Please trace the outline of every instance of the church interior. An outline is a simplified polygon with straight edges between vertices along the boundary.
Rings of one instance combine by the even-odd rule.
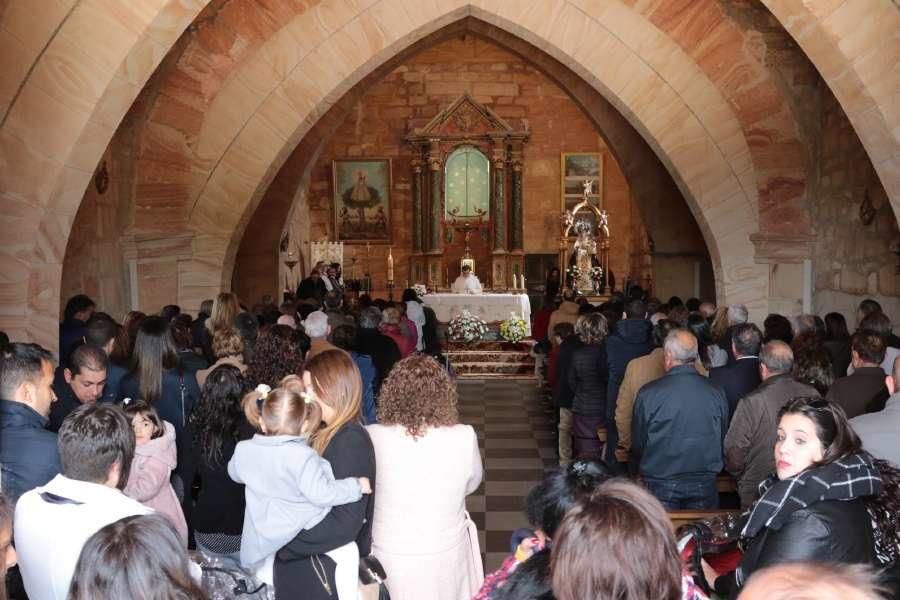
[[[322,258],[340,264],[348,291],[396,301],[414,284],[448,296],[466,262],[488,295],[525,296],[533,316],[545,302],[549,272],[579,266],[589,297],[600,303],[635,286],[663,301],[673,296],[747,307],[750,321],[761,324],[768,314],[841,313],[854,324],[860,300],[874,298],[894,323],[900,318],[900,14],[896,0],[255,0],[0,0],[0,328],[13,341],[29,341],[59,352],[58,328],[67,299],[82,293],[119,321],[131,310],[153,315],[169,304],[195,316],[203,301],[233,291],[246,308],[289,298]],[[485,463],[485,483],[466,505],[477,523],[487,571],[496,568],[508,553],[509,532],[522,524],[521,501],[542,470],[556,465],[555,442],[530,372],[534,361],[522,354],[526,365],[507,380],[461,380],[460,420],[476,426]],[[576,224],[585,214],[593,221],[581,242]]]

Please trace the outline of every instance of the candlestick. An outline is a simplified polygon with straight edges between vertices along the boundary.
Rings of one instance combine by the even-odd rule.
[[[514,272],[512,275],[512,289],[516,289],[517,287],[517,276]]]
[[[524,274],[521,277],[521,283],[523,291],[527,291],[526,284],[526,280]]]
[[[394,279],[394,261],[392,255],[392,250],[389,246],[389,252],[387,258],[387,279],[392,282]]]

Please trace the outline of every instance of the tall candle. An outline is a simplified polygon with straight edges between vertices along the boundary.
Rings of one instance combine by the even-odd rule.
[[[526,290],[526,282],[524,274],[521,277],[521,285],[523,290]]]
[[[514,272],[512,275],[512,289],[516,289],[517,285],[517,276]]]
[[[391,248],[389,246],[389,251],[387,259],[387,277],[388,281],[394,281],[394,260],[393,260]]]

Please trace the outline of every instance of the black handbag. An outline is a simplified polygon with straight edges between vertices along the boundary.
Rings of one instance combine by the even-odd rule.
[[[726,563],[733,570],[741,556],[740,533],[744,520],[744,515],[736,512],[727,514],[685,524],[677,528],[676,537],[679,541],[679,551],[696,584],[707,594],[712,593],[715,582],[706,582],[700,559],[706,558],[712,562],[714,568]]]
[[[359,565],[360,596],[360,600],[390,600],[390,594],[384,583],[387,578],[386,572],[378,559],[373,554],[365,557],[361,557]]]

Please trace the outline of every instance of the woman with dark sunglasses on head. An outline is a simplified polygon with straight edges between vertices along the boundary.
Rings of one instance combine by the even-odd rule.
[[[819,398],[797,397],[787,403],[779,413],[778,433],[774,450],[776,473],[760,484],[760,498],[742,518],[740,536],[744,554],[738,569],[721,576],[703,563],[705,577],[721,596],[734,598],[752,573],[765,567],[790,562],[866,563],[893,571],[900,560],[898,541],[900,506],[900,471],[889,463],[874,459],[864,451],[859,438],[849,425],[845,414],[839,406]]]

